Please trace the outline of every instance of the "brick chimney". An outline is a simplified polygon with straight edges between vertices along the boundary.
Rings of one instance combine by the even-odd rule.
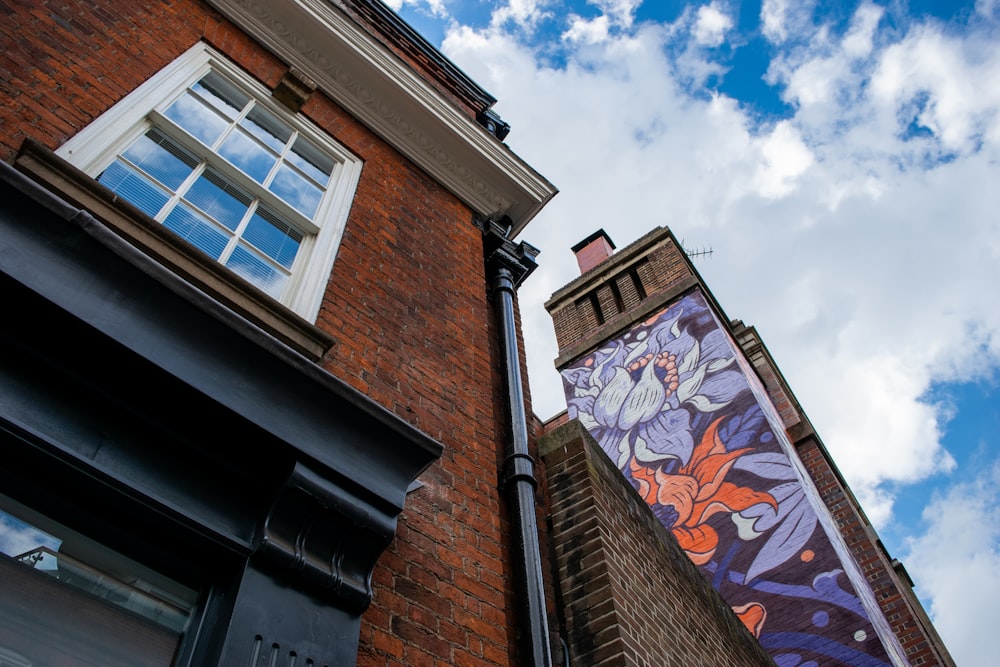
[[[611,256],[615,248],[614,244],[603,229],[600,229],[571,248],[577,259],[580,270],[582,275]]]

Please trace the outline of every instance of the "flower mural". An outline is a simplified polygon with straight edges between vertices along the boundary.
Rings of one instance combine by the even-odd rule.
[[[712,331],[699,340],[689,328],[680,328],[683,311],[671,319],[660,316],[649,329],[636,332],[632,341],[617,341],[588,358],[581,367],[565,371],[563,375],[573,388],[568,400],[570,417],[580,419],[622,468],[632,457],[645,464],[661,463],[668,460],[688,461],[693,449],[691,412],[710,413],[725,407],[745,388],[742,375],[734,366],[734,357],[721,330]],[[693,316],[709,317],[707,308]]]
[[[727,451],[718,434],[719,420],[710,425],[689,460],[674,473],[667,472],[660,468],[652,469],[641,465],[633,458],[630,462],[630,471],[640,494],[652,508],[658,505],[672,508],[677,517],[670,528],[682,548],[696,565],[703,565],[711,559],[718,545],[718,532],[705,522],[712,516],[721,512],[737,512],[760,506],[770,507],[776,512],[779,506],[770,494],[725,481],[726,476],[738,458],[752,450],[748,448]]]
[[[783,431],[771,427],[757,398],[763,391],[752,391],[735,346],[699,293],[695,291],[562,371],[570,418],[579,418],[690,558],[712,582],[744,624],[776,658],[811,664],[887,665],[888,657],[823,529],[797,472],[779,441]],[[857,628],[845,636],[843,627]]]

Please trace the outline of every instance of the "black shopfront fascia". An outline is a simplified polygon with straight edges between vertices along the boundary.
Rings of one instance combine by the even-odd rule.
[[[361,614],[371,599],[370,576],[378,558],[392,539],[409,484],[441,454],[442,446],[157,264],[95,220],[4,164],[0,164],[0,408],[0,492],[202,593],[202,601],[179,646],[174,665],[224,665],[287,664],[342,665],[355,663]]]

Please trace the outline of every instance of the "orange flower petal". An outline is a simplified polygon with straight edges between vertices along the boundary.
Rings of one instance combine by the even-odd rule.
[[[750,451],[750,448],[742,448],[734,451],[710,455],[697,465],[692,473],[699,481],[702,486],[709,487],[716,485],[727,475],[739,457]]]
[[[684,527],[675,527],[672,531],[679,544],[693,562],[697,565],[702,565],[708,562],[714,554],[718,544],[718,533],[710,526],[704,525],[690,528]]]
[[[759,638],[763,625],[766,619],[766,608],[761,604],[756,602],[752,602],[742,606],[733,607],[733,610],[746,627],[754,636]]]
[[[694,501],[698,488],[697,482],[691,477],[684,475],[668,475],[661,478],[662,482],[656,495],[656,500],[659,504],[674,507],[678,514],[677,524],[684,524],[690,517],[694,507]]]

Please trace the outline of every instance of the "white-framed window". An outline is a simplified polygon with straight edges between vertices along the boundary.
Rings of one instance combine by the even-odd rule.
[[[300,115],[292,113],[272,99],[271,92],[205,44],[199,43],[119,102],[57,150],[60,155],[202,251],[312,322],[316,319],[360,174],[362,161]]]

